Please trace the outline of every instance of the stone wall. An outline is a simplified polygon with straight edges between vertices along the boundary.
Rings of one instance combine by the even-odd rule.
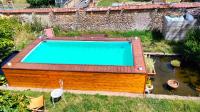
[[[168,15],[182,15],[185,8],[190,9],[198,7],[200,7],[200,3],[196,3],[192,4],[177,4],[173,6],[169,5],[150,4],[148,5],[138,5],[115,7],[100,8],[96,8],[80,9],[81,10],[75,9],[68,9],[64,8],[56,9],[30,9],[18,10],[4,11],[0,11],[1,14],[6,15],[13,15],[18,17],[24,22],[31,22],[36,18],[42,22],[42,24],[48,27],[57,26],[64,28],[62,29],[71,30],[96,30],[94,31],[101,30],[132,30],[136,29],[138,30],[151,29],[155,29],[162,30],[163,24],[163,16]]]
[[[52,19],[54,27],[55,26],[63,26],[61,27],[67,29],[86,30],[125,30],[136,29],[140,29],[140,30],[148,28],[148,26],[150,23],[151,18],[150,17],[150,13],[148,12],[125,12],[121,13],[115,12],[106,12],[92,13],[78,12],[74,13],[76,14],[68,15],[57,15]]]
[[[109,11],[111,12],[99,12],[93,13],[89,12],[79,11],[72,13],[60,13],[54,14],[56,13],[51,12],[47,14],[34,14],[36,13],[30,14],[25,14],[15,15],[17,16],[22,20],[25,22],[32,22],[34,17],[41,21],[43,25],[51,27],[52,26],[59,26],[67,30],[131,30],[135,29],[139,30],[150,29],[157,29],[161,30],[162,29],[163,17],[165,15],[181,15],[182,13],[181,11],[171,10],[167,9],[169,10],[150,10],[130,11],[126,11],[120,12],[122,11],[115,12]]]

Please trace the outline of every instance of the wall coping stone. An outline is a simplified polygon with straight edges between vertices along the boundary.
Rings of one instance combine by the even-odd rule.
[[[192,3],[183,3],[165,4],[141,4],[135,5],[137,4],[131,5],[127,5],[115,7],[92,7],[84,9],[70,8],[43,8],[27,9],[23,9],[5,10],[0,10],[0,13],[3,14],[20,14],[43,13],[51,13],[49,12],[58,13],[71,13],[79,11],[94,12],[104,12],[109,10],[112,11],[129,10],[144,10],[161,9],[170,9],[175,8],[173,9],[180,8],[196,8],[200,7],[200,3],[198,2],[194,2]]]

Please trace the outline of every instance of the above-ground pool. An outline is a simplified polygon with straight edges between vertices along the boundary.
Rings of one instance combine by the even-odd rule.
[[[92,65],[104,65],[125,66],[132,66],[134,65],[132,51],[132,47],[130,42],[126,41],[116,42],[96,41],[66,41],[60,40],[62,41],[56,40],[48,40],[40,43],[21,61],[24,63],[34,63],[55,64],[71,64]]]
[[[44,88],[59,88],[59,80],[63,80],[64,84],[64,89],[77,90],[111,91],[122,92],[144,93],[145,86],[146,82],[146,69],[144,60],[142,47],[140,39],[136,38],[115,38],[73,37],[61,37],[63,38],[55,37],[57,38],[45,39],[38,39],[24,49],[6,64],[2,68],[8,82],[9,86],[25,87]]]

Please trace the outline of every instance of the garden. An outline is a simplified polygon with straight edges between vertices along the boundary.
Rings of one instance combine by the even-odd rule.
[[[142,43],[144,51],[145,52],[155,52],[167,54],[181,54],[183,55],[181,59],[182,62],[183,60],[184,65],[192,65],[188,63],[192,63],[198,65],[195,67],[198,67],[200,58],[200,46],[199,48],[200,39],[199,41],[200,33],[199,28],[196,28],[192,29],[187,33],[186,38],[184,41],[180,41],[178,42],[165,40],[161,33],[162,32],[160,32],[156,30],[146,30],[138,31],[140,30],[120,31],[76,31],[72,30],[68,31],[61,28],[57,26],[53,28],[56,36],[61,37],[59,36],[64,36],[71,37],[85,35],[104,34],[108,38],[115,38],[122,37],[124,38],[137,37],[141,38]],[[11,53],[15,51],[19,51],[26,47],[29,44],[38,37],[42,35],[43,33],[44,26],[42,26],[41,22],[35,18],[33,22],[31,23],[24,23],[20,22],[18,18],[12,17],[4,17],[4,16],[0,18],[1,27],[0,25],[0,36],[1,34],[0,42],[1,40],[0,47],[1,52],[0,57],[0,61],[1,61],[11,54]]]
[[[129,38],[135,36],[140,37],[142,41],[145,53],[146,52],[153,52],[174,53],[180,53],[184,52],[187,57],[187,59],[194,59],[190,57],[195,55],[195,58],[199,59],[198,54],[199,53],[198,40],[197,36],[199,35],[198,32],[199,29],[195,29],[195,31],[191,32],[192,33],[188,35],[194,35],[192,39],[188,37],[185,44],[185,42],[176,42],[164,40],[164,38],[160,32],[156,31],[145,30],[141,31],[136,30],[124,31],[70,31],[62,30],[62,29],[58,27],[54,27],[54,31],[56,36],[67,36],[71,37],[84,35],[91,34],[103,34],[107,35],[108,38],[115,38],[120,37]],[[41,22],[35,19],[33,23],[29,24],[28,23],[26,24],[22,23],[16,18],[10,17],[12,18],[3,17],[1,19],[0,17],[1,27],[0,31],[1,33],[1,39],[0,37],[1,44],[0,48],[2,52],[0,56],[1,60],[9,55],[12,51],[17,50],[22,50],[23,48],[34,40],[39,36],[42,35],[43,28],[44,28],[41,24]],[[184,45],[186,49],[183,52],[183,50]],[[191,52],[186,52],[188,51],[193,51],[191,55]]]
[[[200,103],[196,101],[172,100],[157,99],[145,98],[137,98],[115,97],[99,95],[80,95],[68,93],[65,93],[65,97],[67,104],[62,101],[56,103],[56,108],[53,108],[52,103],[50,99],[50,92],[37,92],[26,90],[28,91],[8,91],[0,90],[0,103],[4,105],[0,105],[0,112],[5,110],[16,111],[29,111],[27,107],[30,101],[29,96],[36,97],[41,95],[45,95],[45,108],[50,111],[114,111],[118,111],[122,110],[127,111],[140,111],[145,112],[153,111],[172,111],[176,112],[181,111],[200,111]],[[160,32],[155,30],[146,30],[140,31],[136,30],[124,31],[70,31],[64,30],[58,26],[53,28],[56,36],[68,36],[72,38],[75,36],[87,35],[96,34],[105,34],[109,38],[119,38],[117,37],[129,38],[135,36],[141,38],[143,46],[145,52],[160,52],[173,54],[174,53],[182,54],[181,61],[186,64],[191,63],[190,66],[194,67],[198,71],[200,60],[200,29],[198,28],[191,29],[187,34],[186,39],[183,41],[177,42],[164,40],[164,38]],[[0,25],[0,61],[3,62],[12,52],[16,51],[20,51],[37,38],[43,34],[43,30],[45,27],[41,25],[41,22],[36,19],[31,23],[24,23],[20,22],[18,18],[12,17],[0,17]],[[199,78],[191,85],[196,87],[200,86],[199,82],[198,84]],[[6,84],[3,74],[1,76],[1,84]],[[149,60],[149,66],[152,66],[152,63],[156,63],[152,60]]]

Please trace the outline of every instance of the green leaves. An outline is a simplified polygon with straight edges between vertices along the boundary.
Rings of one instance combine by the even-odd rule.
[[[5,76],[1,75],[0,76],[0,86],[3,85],[5,85],[7,83],[6,80]]]
[[[27,39],[28,41],[31,38],[33,40],[32,32],[33,32],[31,27],[33,26],[29,24],[24,24],[24,25],[16,18],[12,17],[12,18],[5,17],[1,17],[0,20],[0,62],[2,62],[2,58],[3,59],[8,56],[11,52],[20,46],[26,42],[25,44],[28,44]],[[38,27],[38,24],[37,26],[34,27]],[[23,45],[22,47],[19,48],[23,48]],[[22,44],[18,44],[21,43],[23,43]],[[15,49],[14,48],[15,45]]]
[[[99,0],[98,4],[96,5],[99,6],[112,6],[113,3],[118,3],[131,2],[138,2],[151,1],[149,0]]]
[[[48,0],[27,0],[27,1],[30,5],[35,6],[40,5],[38,6],[44,5],[48,5]]]
[[[54,4],[54,0],[27,0],[27,1],[30,5],[32,7],[40,7],[52,5]]]
[[[184,43],[184,55],[188,61],[200,63],[200,28],[194,28],[190,30],[189,31],[186,36],[186,39]]]
[[[42,25],[41,20],[35,17],[33,17],[33,21],[30,26],[32,32],[38,32],[38,33],[42,31],[43,30],[43,26]]]
[[[16,20],[18,19],[12,18],[7,18],[9,19],[5,18],[0,18],[0,25],[1,23],[0,28],[0,38],[3,38],[12,39],[15,34],[15,30],[19,29],[20,27],[20,23]]]
[[[9,55],[11,52],[14,46],[14,42],[10,39],[4,38],[0,38],[0,52],[1,50],[0,55],[0,59],[2,59]]]
[[[18,20],[14,18],[0,18],[0,52],[1,50],[0,55],[0,59],[2,59],[9,55],[11,53],[14,46],[14,41],[13,43],[14,38],[13,38],[15,35],[15,31],[19,29],[21,25],[19,21],[18,23]]]
[[[0,112],[24,112],[28,111],[27,105],[29,104],[29,99],[23,94],[13,93],[10,91],[4,91],[0,90]]]

